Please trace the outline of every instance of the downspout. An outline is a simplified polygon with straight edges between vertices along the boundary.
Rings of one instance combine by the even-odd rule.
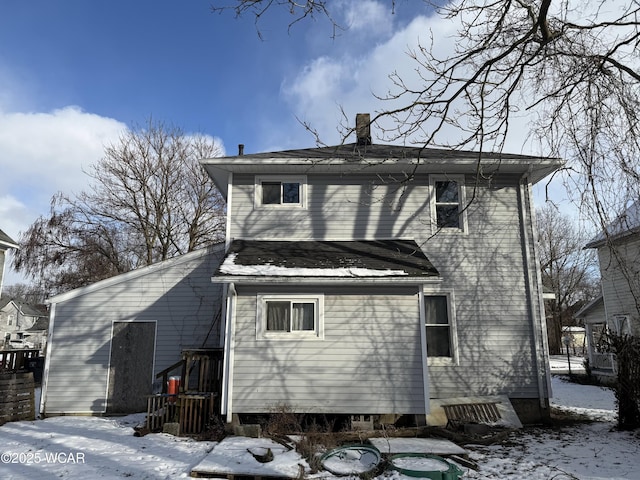
[[[232,417],[232,403],[233,381],[234,344],[235,326],[234,317],[235,319],[235,309],[237,294],[234,284],[230,283],[227,287],[225,323],[224,352],[224,365],[221,397],[221,414],[226,416],[226,421],[231,423]]]
[[[526,274],[526,286],[529,299],[529,308],[534,345],[534,357],[540,407],[544,409],[549,408],[548,399],[545,395],[545,386],[549,399],[551,395],[551,387],[549,373],[550,369],[548,358],[544,353],[548,351],[546,321],[544,311],[544,301],[542,295],[542,282],[541,275],[538,265],[538,259],[536,243],[536,230],[534,226],[535,215],[531,200],[529,174],[527,173],[521,177],[518,190],[518,198],[523,248],[523,258]],[[536,325],[536,318],[540,318],[540,330]],[[527,217],[530,221],[531,235],[527,226]],[[539,309],[536,313],[536,304]],[[544,381],[541,375],[544,374]]]
[[[424,297],[424,285],[420,285],[418,293],[419,309],[419,317],[421,337],[422,370],[425,417],[430,414],[430,390],[428,364],[427,348],[426,331],[426,317]]]
[[[47,335],[46,351],[43,375],[42,379],[41,394],[39,409],[39,412],[44,419],[45,415],[45,409],[48,385],[48,381],[50,362],[52,351],[52,343],[55,321],[56,302],[51,304],[49,319],[49,327]]]

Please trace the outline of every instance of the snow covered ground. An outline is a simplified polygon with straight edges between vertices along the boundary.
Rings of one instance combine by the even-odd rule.
[[[59,417],[31,422],[13,422],[0,427],[0,479],[40,480],[57,479],[170,479],[189,478],[190,470],[201,461],[214,446],[214,442],[199,442],[163,434],[152,434],[142,437],[133,437],[133,426],[142,421],[143,414],[119,418]],[[554,405],[562,409],[583,414],[595,419],[594,423],[557,428],[527,428],[512,435],[507,443],[491,446],[467,446],[471,458],[479,464],[479,471],[467,470],[464,479],[532,479],[557,480],[640,479],[640,433],[615,431],[615,406],[612,392],[598,387],[566,383],[559,377],[553,377]],[[406,477],[397,473],[387,472],[377,480],[399,480]],[[331,474],[321,474],[321,478],[331,478]]]

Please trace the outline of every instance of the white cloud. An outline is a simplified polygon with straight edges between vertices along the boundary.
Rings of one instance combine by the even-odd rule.
[[[420,42],[428,46],[432,36],[438,40],[437,48],[440,56],[446,56],[448,51],[453,51],[454,43],[451,37],[455,32],[455,25],[436,17],[417,16],[409,24],[378,44],[372,44],[367,48],[363,48],[356,54],[349,49],[337,51],[336,55],[317,58],[307,63],[294,78],[285,80],[282,87],[282,92],[297,116],[311,124],[320,134],[322,140],[327,143],[336,142],[340,140],[336,127],[340,119],[340,108],[342,106],[351,124],[357,112],[371,112],[393,108],[395,102],[378,100],[375,96],[384,97],[393,87],[388,75],[396,72],[404,79],[414,84],[422,81],[417,77],[415,61],[410,58],[408,52],[417,49]]]
[[[0,199],[0,228],[15,240],[40,216],[48,214],[51,197],[59,190],[70,194],[86,189],[88,177],[82,172],[102,157],[105,144],[116,140],[126,127],[122,122],[81,111],[78,107],[68,107],[47,113],[0,112]],[[8,285],[11,273],[7,267]]]
[[[386,36],[392,32],[393,18],[391,14],[389,4],[371,0],[360,0],[356,2],[350,1],[343,2],[345,23],[348,28],[353,31],[358,31],[369,36],[381,37]]]

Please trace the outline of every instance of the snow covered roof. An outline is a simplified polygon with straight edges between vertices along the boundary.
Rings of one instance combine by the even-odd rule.
[[[230,281],[274,278],[287,279],[313,278],[338,279],[400,279],[413,282],[439,278],[439,273],[413,240],[339,241],[281,241],[235,240],[231,245],[223,262],[215,273],[213,281]]]
[[[600,233],[588,242],[585,248],[596,248],[604,244],[607,237],[611,239],[618,239],[640,231],[640,201],[637,201],[628,207],[611,223]]]

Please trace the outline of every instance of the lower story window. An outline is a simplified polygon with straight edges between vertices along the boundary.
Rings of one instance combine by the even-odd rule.
[[[445,295],[424,296],[425,309],[427,358],[453,358],[453,329],[451,317],[449,297]]]
[[[315,302],[273,301],[266,301],[267,319],[266,331],[273,331],[286,332],[297,331],[310,331],[315,329]]]
[[[321,337],[323,330],[323,301],[322,296],[293,296],[259,295],[258,300],[258,322],[257,329],[259,337],[264,338],[310,337]]]

